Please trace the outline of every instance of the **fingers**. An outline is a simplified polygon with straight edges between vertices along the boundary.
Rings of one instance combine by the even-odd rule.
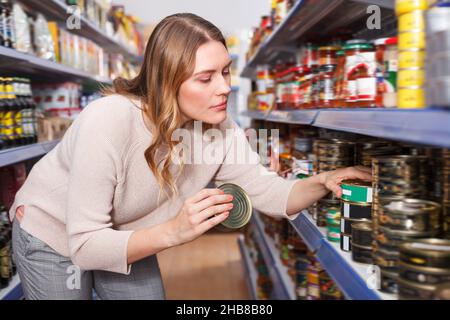
[[[358,166],[353,167],[357,169],[371,174],[372,173],[372,169],[369,167],[362,166],[358,165]]]
[[[210,196],[203,200],[193,205],[192,208],[195,212],[200,212],[208,208],[218,204],[222,204],[230,202],[233,200],[233,196],[225,194],[226,195],[214,195]]]
[[[221,223],[227,219],[229,215],[229,213],[227,210],[226,212],[219,214],[212,218],[205,221],[198,226],[198,232],[200,232],[202,234],[209,230],[210,229]]]
[[[336,197],[341,198],[342,196],[342,190],[339,184],[339,182],[335,181],[330,181],[327,185],[326,187],[335,194]]]
[[[369,181],[372,181],[372,177],[371,172],[366,171],[368,170],[363,170],[359,168],[361,167],[350,167],[350,175],[351,175],[350,179],[357,179]]]
[[[221,190],[216,188],[215,189],[211,188],[207,189],[204,189],[200,191],[192,197],[186,200],[186,202],[194,204],[203,200],[208,197],[215,195],[222,195],[225,193]]]
[[[229,212],[233,207],[233,203],[226,203],[228,204],[223,204],[219,205],[211,206],[195,215],[192,216],[192,221],[195,223],[200,224],[205,220],[209,219],[211,217],[225,212]]]

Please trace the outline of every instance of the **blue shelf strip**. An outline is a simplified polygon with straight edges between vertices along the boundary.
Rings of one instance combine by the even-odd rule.
[[[60,140],[56,140],[54,141],[44,142],[28,145],[2,150],[0,152],[0,167],[7,166],[16,163],[28,160],[36,157],[43,156],[51,150],[58,144]]]
[[[264,230],[264,227],[262,222],[258,216],[258,213],[254,212],[252,216],[251,222],[255,225],[257,230],[256,234],[256,238],[264,260],[267,266],[273,285],[273,289],[271,298],[275,300],[295,300],[294,292],[291,293],[286,282],[282,279],[285,279],[281,273],[282,271],[280,267],[279,259],[277,256],[279,252],[273,252],[270,247],[268,243],[267,236]]]
[[[381,298],[377,291],[370,288],[362,277],[360,273],[357,272],[355,267],[344,258],[345,253],[341,252],[337,246],[331,244],[325,237],[325,236],[315,224],[308,212],[304,211],[294,221],[290,221],[293,226],[300,236],[306,243],[310,250],[316,253],[317,258],[322,265],[331,277],[338,285],[348,299],[361,300],[380,300]]]
[[[238,243],[241,253],[243,260],[244,266],[247,274],[246,278],[249,291],[251,299],[253,300],[257,300],[256,284],[257,276],[255,268],[251,259],[250,256],[248,249],[244,241],[243,236],[242,234],[238,239]]]
[[[261,120],[295,124],[305,124],[323,128],[360,134],[382,138],[443,147],[450,147],[450,110],[427,109],[417,110],[391,109],[364,109],[343,109],[335,110],[325,109],[285,111],[273,111],[269,113],[253,110],[245,112],[242,115]]]

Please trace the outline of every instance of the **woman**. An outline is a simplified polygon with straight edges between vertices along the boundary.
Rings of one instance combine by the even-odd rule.
[[[226,105],[230,89],[230,61],[224,38],[219,30],[209,22],[193,14],[177,14],[166,18],[158,24],[147,44],[143,65],[139,75],[131,81],[117,79],[114,83],[114,93],[93,102],[76,119],[59,144],[33,167],[25,183],[17,194],[9,215],[13,223],[13,243],[14,255],[26,299],[90,299],[93,288],[101,299],[164,299],[164,291],[156,256],[158,252],[193,240],[226,219],[232,207],[232,198],[218,189],[204,189],[210,181],[236,183],[247,191],[255,208],[269,215],[294,219],[299,211],[326,195],[330,190],[340,195],[339,182],[345,178],[371,179],[365,169],[349,168],[321,174],[303,181],[286,181],[255,163],[237,164],[229,161],[237,144],[244,144],[246,152],[254,156],[244,136],[232,120],[227,118]],[[183,128],[194,134],[192,120],[197,120],[222,132],[228,129],[238,130],[237,138],[226,144],[226,151],[218,164],[175,163],[174,151],[178,143],[171,138],[177,129]],[[197,156],[207,145],[203,149],[189,150]]]

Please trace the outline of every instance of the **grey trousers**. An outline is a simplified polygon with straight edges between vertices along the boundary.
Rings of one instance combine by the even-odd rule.
[[[99,299],[106,300],[130,299],[153,300],[160,300],[165,299],[165,294],[158,263],[155,255],[148,257],[133,264],[129,275],[125,275],[106,271],[84,271],[73,265],[70,259],[59,254],[42,241],[31,235],[21,228],[18,220],[14,218],[12,239],[13,249],[13,255],[26,299],[33,300],[61,300],[65,299],[76,300],[92,300],[94,290]]]

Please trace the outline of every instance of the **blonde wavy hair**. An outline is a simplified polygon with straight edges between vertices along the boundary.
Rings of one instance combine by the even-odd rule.
[[[180,87],[194,72],[195,62],[197,49],[202,45],[210,41],[219,41],[226,47],[226,42],[220,30],[210,22],[196,15],[188,13],[173,14],[165,18],[155,27],[145,49],[144,58],[140,72],[134,79],[128,80],[121,78],[114,79],[113,88],[110,92],[137,98],[142,102],[143,111],[152,126],[153,140],[145,152],[145,158],[162,191],[168,195],[174,196],[178,194],[176,182],[183,169],[182,164],[175,179],[169,169],[172,162],[172,152],[178,142],[173,142],[171,138],[174,131],[183,125],[182,118],[177,99]],[[157,161],[157,153],[162,151],[161,160]],[[163,151],[162,146],[168,146]]]

